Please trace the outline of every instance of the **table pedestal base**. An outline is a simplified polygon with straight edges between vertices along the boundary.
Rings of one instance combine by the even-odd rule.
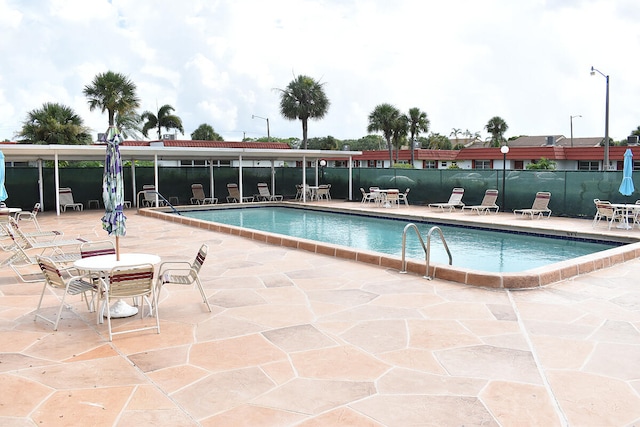
[[[109,309],[111,318],[121,318],[135,316],[138,312],[138,308],[131,306],[122,300],[119,300]]]

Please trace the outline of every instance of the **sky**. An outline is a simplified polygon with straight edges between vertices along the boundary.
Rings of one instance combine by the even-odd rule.
[[[610,95],[609,137],[621,141],[640,125],[640,3],[635,0],[206,0],[0,0],[0,140],[15,140],[29,112],[50,101],[72,107],[95,135],[108,127],[108,114],[89,110],[83,90],[97,74],[111,71],[123,74],[136,84],[142,110],[157,112],[159,106],[170,104],[183,122],[186,140],[201,123],[209,124],[228,141],[266,137],[268,120],[271,137],[302,139],[301,122],[284,119],[279,112],[279,91],[300,74],[320,80],[331,103],[325,118],[309,121],[309,138],[331,136],[338,139],[357,139],[367,135],[368,116],[378,104],[391,103],[403,113],[416,106],[428,114],[431,132],[450,136],[454,128],[488,136],[484,127],[493,116],[501,116],[509,127],[505,136],[532,135],[570,135],[572,123],[574,137],[604,136],[607,75]],[[589,75],[593,65],[600,73]]]

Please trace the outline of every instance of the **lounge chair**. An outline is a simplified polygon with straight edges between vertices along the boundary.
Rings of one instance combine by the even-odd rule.
[[[218,198],[206,197],[204,191],[202,184],[195,183],[191,185],[192,192],[192,196],[190,200],[191,204],[215,204],[218,202]]]
[[[463,212],[468,209],[471,213],[475,211],[478,215],[482,214],[486,214],[491,212],[495,210],[495,214],[499,211],[499,207],[496,203],[498,196],[498,190],[492,189],[487,189],[485,193],[484,197],[480,205],[469,206],[465,206],[462,208]]]
[[[258,183],[257,185],[259,193],[256,198],[261,201],[282,201],[284,196],[275,194],[273,195],[270,193],[269,188],[267,183]]]
[[[163,204],[162,200],[158,196],[154,185],[143,185],[143,189],[141,193],[143,194],[142,205],[144,207],[154,207],[157,205],[162,206]]]
[[[255,198],[252,196],[245,196],[241,198],[238,186],[238,184],[232,183],[227,184],[228,195],[226,199],[228,203],[253,202]]]
[[[464,193],[464,188],[453,188],[452,192],[448,202],[444,203],[434,203],[427,205],[432,208],[440,209],[444,212],[446,208],[450,212],[456,209],[457,206],[462,208],[466,205],[462,202],[462,198]]]
[[[520,209],[514,210],[514,215],[529,216],[532,220],[536,216],[539,218],[546,216],[547,218],[550,217],[552,211],[548,208],[548,204],[550,200],[551,194],[550,192],[537,192],[536,197],[531,208],[525,209]]]
[[[67,208],[71,208],[74,210],[82,211],[84,207],[82,203],[77,203],[74,201],[73,194],[71,188],[67,187],[60,187],[59,190],[59,202],[61,210],[65,213]]]

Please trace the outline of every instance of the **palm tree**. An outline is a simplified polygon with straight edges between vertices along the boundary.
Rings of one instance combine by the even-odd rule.
[[[115,125],[120,131],[123,138],[129,138],[140,139],[141,131],[140,125],[142,120],[139,114],[132,110],[124,113],[117,113],[115,116]]]
[[[391,166],[393,163],[392,139],[394,130],[396,126],[396,122],[400,116],[400,111],[392,105],[387,103],[383,103],[375,107],[368,117],[369,123],[367,129],[368,132],[382,132],[387,144],[389,152],[390,164]]]
[[[505,141],[504,134],[507,130],[508,126],[502,118],[498,116],[493,116],[485,126],[485,128],[491,135],[490,146],[494,147],[498,147]]]
[[[411,147],[411,165],[414,166],[414,151],[415,141],[419,136],[420,132],[428,132],[429,128],[430,122],[427,116],[427,113],[422,111],[419,108],[415,107],[409,110],[409,127]]]
[[[91,144],[91,138],[88,127],[84,126],[82,118],[75,113],[73,109],[67,106],[55,103],[44,103],[42,108],[33,110],[29,112],[21,130],[16,136],[22,138],[20,142],[26,142],[36,144],[61,144],[72,145]]]
[[[456,147],[458,144],[459,136],[463,134],[463,132],[461,129],[457,128],[452,128],[452,130],[449,136],[453,136],[455,138],[456,144],[455,143]]]
[[[90,112],[95,109],[99,109],[103,112],[108,111],[108,123],[110,127],[115,124],[115,114],[125,115],[135,111],[140,106],[139,101],[136,95],[136,85],[122,74],[109,71],[105,73],[96,75],[90,85],[85,86],[83,93],[88,99]]]
[[[307,147],[308,119],[320,119],[324,117],[328,110],[330,103],[324,91],[324,83],[321,83],[308,76],[300,75],[289,83],[286,89],[277,89],[281,92],[280,107],[280,112],[283,117],[289,120],[301,120],[302,124],[303,138],[302,142],[305,150]]]
[[[171,114],[175,109],[169,104],[166,104],[159,109],[156,115],[149,111],[142,112],[141,119],[145,122],[142,129],[142,134],[146,137],[148,137],[148,133],[150,129],[157,129],[159,140],[162,136],[162,128],[166,128],[168,132],[171,129],[177,129],[184,135],[184,131],[182,121],[178,116]]]
[[[216,132],[213,127],[203,122],[191,135],[191,140],[214,141],[224,141],[223,137]]]
[[[407,115],[401,114],[396,121],[393,131],[392,140],[393,144],[396,149],[396,164],[399,159],[399,150],[400,148],[406,140],[407,135],[409,131],[409,119]]]

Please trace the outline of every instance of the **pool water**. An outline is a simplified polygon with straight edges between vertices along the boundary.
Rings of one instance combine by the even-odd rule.
[[[416,224],[426,243],[426,236],[433,223],[371,217],[360,215],[334,213],[283,207],[255,207],[214,210],[181,212],[184,216],[235,226],[383,253],[400,257],[402,252],[402,236],[404,227],[410,222]],[[441,228],[453,258],[454,266],[490,272],[519,272],[586,255],[619,246],[618,243],[600,242],[508,232],[493,231],[484,229],[436,224]],[[430,263],[448,264],[448,257],[438,233],[434,233],[431,238]],[[425,255],[414,230],[408,230],[406,242],[406,257],[424,261]]]

